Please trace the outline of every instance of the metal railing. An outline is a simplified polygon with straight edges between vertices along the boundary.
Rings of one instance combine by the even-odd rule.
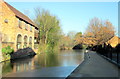
[[[120,45],[119,43],[116,47],[112,47],[109,43],[108,45],[104,44],[105,45],[97,45],[91,48],[91,50],[95,51],[106,58],[107,59],[113,63],[119,66],[117,67],[120,67]]]
[[[110,52],[98,53],[104,56],[109,60],[114,63],[120,67],[120,52],[112,51],[108,51]]]

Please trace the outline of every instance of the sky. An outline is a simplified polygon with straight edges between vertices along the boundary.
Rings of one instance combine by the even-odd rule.
[[[103,20],[108,20],[115,26],[115,30],[118,31],[118,3],[116,2],[7,2],[11,5],[20,11],[28,16],[33,20],[35,18],[35,14],[34,9],[37,8],[43,8],[50,11],[51,14],[55,15],[59,18],[61,25],[61,27],[64,33],[66,34],[71,31],[78,32],[82,32],[84,33],[89,23],[89,21],[95,17],[97,17],[102,20],[105,21]],[[118,34],[117,31],[116,34]]]
[[[6,0],[4,1],[15,2],[119,2],[119,0]]]

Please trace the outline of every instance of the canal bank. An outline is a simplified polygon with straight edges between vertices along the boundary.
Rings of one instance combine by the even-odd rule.
[[[77,67],[67,78],[69,79],[74,78],[78,78],[89,77],[87,78],[92,77],[116,77],[116,78],[120,76],[120,69],[116,66],[113,64],[109,62],[105,59],[100,56],[96,53],[92,51],[87,52],[89,53],[85,53],[85,58],[84,62]]]

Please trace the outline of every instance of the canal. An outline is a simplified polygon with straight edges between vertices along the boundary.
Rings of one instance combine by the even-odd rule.
[[[33,76],[38,77],[65,77],[69,75],[84,59],[84,50],[62,50],[64,51],[55,52],[51,52],[38,54],[35,56],[34,57],[30,57],[19,59],[12,61],[8,61],[1,63],[0,64],[1,66],[2,64],[1,70],[2,68],[2,76],[15,77],[35,77]]]

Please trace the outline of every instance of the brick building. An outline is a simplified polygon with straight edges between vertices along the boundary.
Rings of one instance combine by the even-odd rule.
[[[106,42],[107,46],[109,43],[114,49],[119,43],[120,45],[120,38],[118,36],[114,36]]]
[[[9,45],[10,46],[16,50],[21,48],[32,47],[30,48],[34,49],[34,43],[38,36],[37,37],[38,33],[38,29],[35,25],[27,16],[20,12],[16,9],[10,5],[6,2],[2,1],[0,1],[0,4],[2,8],[1,7],[0,14],[1,12],[0,16],[3,18],[0,19],[1,25],[2,27],[0,28],[2,35],[2,47],[5,47]]]

